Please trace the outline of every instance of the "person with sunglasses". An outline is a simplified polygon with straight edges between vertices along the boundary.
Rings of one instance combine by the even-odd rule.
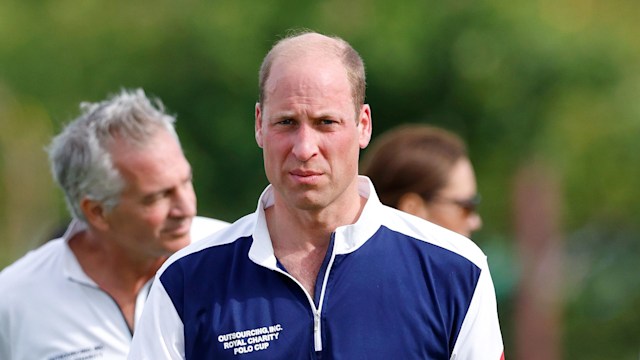
[[[362,174],[369,177],[375,186],[381,201],[387,205],[417,216],[468,237],[482,227],[482,220],[476,209],[480,202],[474,171],[468,156],[465,144],[457,135],[441,128],[422,124],[406,124],[390,130],[376,138],[364,156],[361,168]]]

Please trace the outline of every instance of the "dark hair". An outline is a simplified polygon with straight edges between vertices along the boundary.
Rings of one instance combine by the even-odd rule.
[[[412,192],[421,195],[427,202],[436,195],[442,188],[446,186],[451,169],[459,159],[467,156],[466,148],[463,141],[456,135],[446,130],[427,125],[412,124],[399,127],[389,131],[376,138],[362,159],[361,173],[371,179],[382,202],[387,205],[397,208],[399,200],[404,194]]]

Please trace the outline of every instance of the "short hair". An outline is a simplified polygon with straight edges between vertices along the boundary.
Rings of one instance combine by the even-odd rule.
[[[329,36],[308,30],[300,30],[291,32],[285,37],[276,42],[264,58],[259,71],[259,102],[261,107],[266,98],[265,87],[268,80],[273,63],[277,59],[285,54],[292,55],[305,54],[320,50],[325,54],[329,54],[335,56],[340,59],[346,70],[352,93],[352,99],[357,113],[365,102],[366,78],[364,62],[359,54],[348,42],[337,36]],[[316,35],[320,37],[312,41],[302,38],[308,35]]]
[[[64,192],[66,204],[73,217],[81,221],[87,222],[80,208],[80,202],[85,197],[101,202],[108,212],[117,205],[125,183],[120,173],[114,166],[109,149],[109,143],[116,137],[135,145],[142,146],[161,129],[165,129],[179,141],[174,127],[175,117],[166,114],[162,102],[158,99],[149,99],[141,88],[130,91],[124,90],[102,102],[92,103],[81,103],[81,115],[66,125],[61,133],[55,136],[47,148],[53,178]]]
[[[467,157],[467,151],[464,142],[456,135],[443,129],[426,125],[410,124],[397,127],[376,138],[363,158],[361,173],[369,177],[374,185],[381,201],[385,204],[397,208],[400,199],[404,194],[412,192],[420,195],[427,201],[431,200],[447,183],[449,174],[453,166],[459,159]]]

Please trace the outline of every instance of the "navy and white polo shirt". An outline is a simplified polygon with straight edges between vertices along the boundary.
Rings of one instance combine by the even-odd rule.
[[[317,278],[314,299],[275,259],[263,210],[273,204],[273,190],[269,185],[262,195],[256,212],[241,219],[228,228],[180,251],[166,262],[155,280],[140,323],[135,333],[129,359],[467,359],[501,359],[503,346],[498,320],[495,293],[485,256],[472,241],[436,225],[381,204],[370,181],[361,176],[359,193],[369,200],[356,224],[340,227],[332,234],[331,243]]]

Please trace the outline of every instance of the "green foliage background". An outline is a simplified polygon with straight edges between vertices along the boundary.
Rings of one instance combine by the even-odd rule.
[[[266,1],[68,1],[32,1],[6,0],[0,3],[0,269],[47,239],[67,218],[60,192],[51,183],[43,148],[64,123],[77,115],[80,101],[98,101],[122,88],[141,87],[161,100],[178,118],[178,131],[193,169],[200,214],[231,221],[254,210],[257,197],[267,183],[263,171],[261,153],[253,138],[253,120],[259,62],[273,42],[289,29],[306,28],[340,36],[351,42],[366,61],[368,76],[367,99],[373,110],[374,136],[395,125],[408,122],[427,122],[453,130],[467,140],[485,202],[481,210],[485,227],[474,238],[488,254],[499,298],[508,355],[513,341],[513,293],[518,285],[518,265],[514,250],[513,180],[516,170],[533,161],[546,163],[560,180],[565,287],[563,291],[563,353],[567,359],[637,359],[640,352],[640,279],[635,259],[639,256],[640,175],[640,76],[638,30],[639,3],[632,0],[436,1],[334,0],[311,2],[282,0]]]

